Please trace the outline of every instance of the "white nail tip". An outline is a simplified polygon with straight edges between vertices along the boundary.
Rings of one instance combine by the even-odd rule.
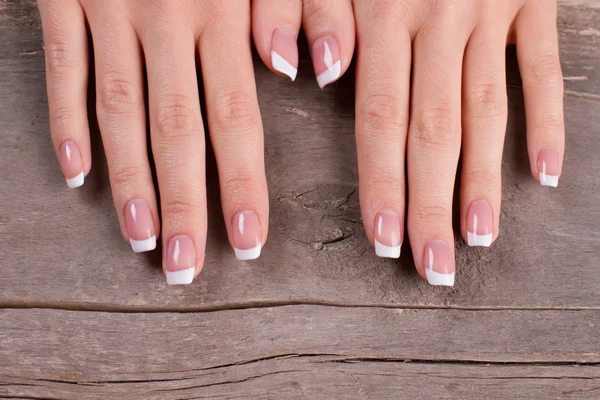
[[[258,258],[259,257],[261,253],[262,245],[259,243],[256,247],[249,249],[244,250],[242,249],[234,248],[235,254],[237,259],[241,261],[253,260]]]
[[[166,277],[168,285],[185,285],[190,284],[193,282],[195,271],[195,266],[187,269],[173,272],[169,271],[166,271]]]
[[[297,69],[275,51],[272,51],[271,54],[272,65],[275,70],[284,74],[290,77],[293,82],[297,75]]]
[[[492,244],[493,239],[493,235],[492,233],[484,235],[478,235],[471,232],[467,232],[468,240],[468,245],[472,247],[477,246],[486,247],[490,247]]]
[[[429,284],[436,286],[454,286],[454,279],[455,275],[454,273],[446,274],[436,272],[430,269],[426,269],[426,276]]]
[[[77,188],[83,185],[84,183],[84,174],[83,172],[79,173],[76,177],[68,179],[66,179],[67,186],[72,189]]]
[[[557,187],[558,185],[559,177],[554,175],[548,175],[540,171],[539,176],[539,180],[542,186],[553,187]]]
[[[318,84],[321,89],[325,87],[328,84],[338,79],[341,73],[341,61],[339,60],[316,78],[318,83]]]
[[[138,240],[130,239],[130,243],[132,250],[136,253],[140,253],[154,250],[156,247],[156,236],[152,236],[151,238],[144,240]]]
[[[375,241],[375,251],[377,256],[385,258],[399,258],[401,253],[401,246],[393,246],[395,247],[387,246],[382,244],[376,240]]]

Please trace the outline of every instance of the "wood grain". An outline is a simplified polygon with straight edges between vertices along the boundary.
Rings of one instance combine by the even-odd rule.
[[[572,392],[571,398],[593,398],[600,383],[599,311],[508,311],[408,310],[311,306],[287,306],[283,307],[198,313],[114,313],[48,310],[4,310],[0,315],[0,396],[12,396],[75,399],[113,398],[118,394],[128,393],[127,398],[168,399],[222,397],[227,398],[408,398],[442,398],[475,399],[478,393],[488,393],[491,398],[558,398]]]

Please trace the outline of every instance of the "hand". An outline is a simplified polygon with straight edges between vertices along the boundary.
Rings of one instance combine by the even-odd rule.
[[[508,43],[516,42],[526,104],[530,166],[534,177],[544,186],[556,186],[561,172],[564,149],[563,84],[559,59],[556,23],[556,2],[552,0],[355,0],[313,1],[305,1],[304,20],[317,75],[330,71],[319,82],[320,86],[340,76],[334,62],[341,60],[341,74],[345,71],[353,51],[354,35],[348,15],[354,9],[357,34],[356,132],[359,172],[360,201],[365,229],[379,256],[397,258],[402,244],[405,213],[405,159],[408,170],[408,232],[418,273],[434,285],[453,285],[455,272],[452,220],[452,202],[456,171],[462,142],[462,175],[460,192],[461,234],[470,246],[489,246],[498,237],[501,193],[501,158],[507,119],[507,101],[505,67],[505,48]],[[329,44],[329,52],[319,46],[334,37],[338,45]]]
[[[238,258],[243,260],[257,258],[267,237],[268,219],[268,198],[264,167],[262,126],[257,100],[250,46],[250,7],[248,2],[212,0],[106,0],[38,0],[43,25],[52,140],[69,187],[81,186],[91,167],[91,159],[86,99],[88,86],[88,44],[86,20],[93,39],[96,78],[97,114],[109,168],[112,192],[123,235],[135,252],[154,250],[161,228],[146,143],[146,121],[148,116],[152,152],[160,189],[162,219],[163,265],[169,284],[188,284],[200,272],[204,260],[207,225],[205,174],[205,139],[200,107],[196,66],[196,52],[200,55],[211,138],[218,165],[223,211],[230,241]],[[144,105],[147,78],[148,111]]]

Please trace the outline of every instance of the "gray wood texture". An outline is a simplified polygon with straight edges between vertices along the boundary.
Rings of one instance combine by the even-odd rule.
[[[183,288],[167,288],[160,267],[160,254],[134,255],[122,239],[113,205],[98,132],[94,132],[94,168],[82,190],[67,191],[50,142],[39,17],[33,0],[0,0],[0,398],[53,399],[182,399],[194,398],[321,399],[511,399],[600,398],[600,260],[600,2],[595,0],[560,1],[559,26],[566,95],[567,153],[559,189],[542,189],[530,176],[526,150],[523,100],[514,51],[509,50],[508,65],[510,118],[504,153],[501,231],[499,240],[490,250],[468,249],[457,234],[458,281],[453,289],[429,287],[415,272],[409,247],[405,244],[401,261],[378,260],[363,233],[358,203],[352,71],[338,83],[321,92],[316,83],[304,48],[298,79],[293,84],[270,73],[257,58],[255,64],[265,132],[267,173],[271,202],[270,238],[259,261],[239,264],[228,246],[220,212],[214,160],[209,160],[209,237],[205,269],[193,285]]]

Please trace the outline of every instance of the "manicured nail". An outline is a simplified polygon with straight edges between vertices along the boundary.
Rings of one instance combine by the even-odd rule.
[[[467,218],[467,228],[468,246],[475,246],[490,247],[493,240],[493,215],[491,207],[487,201],[474,201],[469,208]]]
[[[539,180],[542,186],[557,187],[558,185],[560,171],[559,170],[559,159],[557,151],[550,149],[545,149],[539,152],[538,159],[538,166]]]
[[[167,283],[170,285],[185,285],[193,282],[195,271],[196,253],[194,243],[188,236],[182,235],[172,237],[169,242],[166,263],[166,273]]]
[[[324,88],[328,84],[338,79],[341,74],[341,60],[340,49],[337,40],[332,36],[325,36],[315,41],[312,48],[312,56],[314,68],[320,88]]]
[[[132,250],[136,253],[151,251],[156,248],[156,236],[152,214],[148,202],[145,200],[138,199],[129,201],[126,206],[126,228]]]
[[[232,238],[234,249],[237,259],[242,261],[247,260],[252,260],[257,259],[260,255],[262,246],[261,239],[261,228],[259,219],[256,213],[249,211],[243,211],[236,214],[233,219],[232,234]]]
[[[375,249],[377,256],[387,258],[399,258],[401,253],[400,226],[400,220],[397,213],[393,211],[387,210],[377,213],[375,221]]]
[[[84,177],[83,164],[80,151],[77,145],[73,142],[66,142],[61,145],[59,157],[59,162],[67,183],[68,188],[76,188],[82,186],[84,183]]]
[[[425,248],[424,261],[426,276],[430,285],[453,286],[454,284],[455,272],[451,249],[446,243],[439,240],[433,240],[427,244]]]
[[[290,30],[279,28],[274,31],[272,38],[272,45],[271,58],[273,69],[290,77],[293,82],[297,76],[298,58],[297,38]]]

